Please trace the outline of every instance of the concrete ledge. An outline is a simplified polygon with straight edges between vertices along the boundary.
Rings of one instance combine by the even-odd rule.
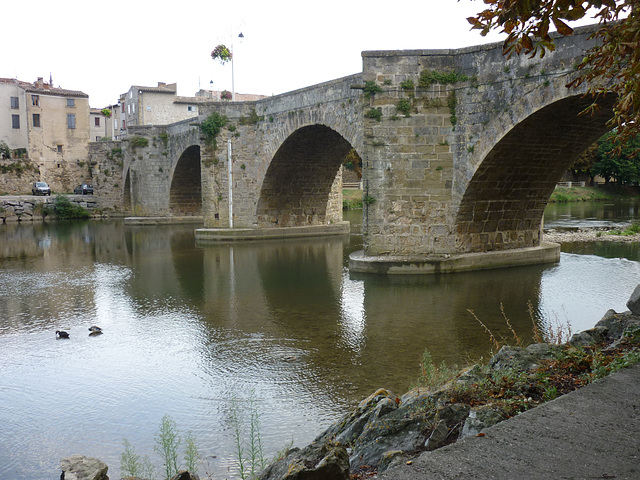
[[[140,226],[159,225],[188,224],[196,224],[203,225],[203,216],[165,216],[167,217],[158,216],[156,217],[127,217],[123,220],[125,225],[133,225]]]
[[[196,229],[196,244],[202,244],[235,241],[242,241],[304,237],[335,235],[342,235],[350,233],[350,223],[346,221],[325,225],[315,225],[295,227],[251,228],[230,228]]]
[[[478,253],[443,255],[421,256],[365,256],[362,250],[351,254],[349,260],[349,268],[351,272],[385,274],[432,274],[508,267],[557,262],[560,257],[560,245],[556,243],[544,242],[539,246],[519,249]]]

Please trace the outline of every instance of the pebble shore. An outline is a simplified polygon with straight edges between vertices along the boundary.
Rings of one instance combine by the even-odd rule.
[[[607,241],[626,243],[640,242],[640,234],[630,235],[619,235],[607,233],[615,230],[596,228],[585,228],[583,229],[571,230],[564,231],[552,229],[544,231],[543,239],[550,242],[561,243]]]

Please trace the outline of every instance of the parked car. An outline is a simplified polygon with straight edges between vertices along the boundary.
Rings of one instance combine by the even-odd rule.
[[[93,190],[93,186],[89,184],[84,184],[77,186],[74,190],[74,194],[89,195],[93,195],[94,191]]]
[[[35,195],[51,195],[51,190],[47,183],[43,182],[35,182],[32,186],[32,194]]]

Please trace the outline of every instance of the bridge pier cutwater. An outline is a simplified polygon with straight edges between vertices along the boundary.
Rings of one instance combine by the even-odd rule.
[[[197,243],[348,233],[348,224],[342,221],[341,164],[353,148],[362,160],[364,250],[350,255],[351,271],[393,274],[438,273],[558,261],[560,246],[542,241],[542,214],[557,181],[577,157],[608,130],[612,99],[603,97],[595,115],[579,115],[593,100],[584,96],[586,84],[572,90],[565,86],[576,76],[576,67],[593,41],[588,38],[597,26],[577,28],[573,36],[556,38],[556,50],[543,58],[503,57],[501,43],[453,50],[363,51],[363,73],[252,102],[211,102],[200,106],[200,118],[164,127],[148,153],[130,152],[125,163],[125,193],[129,189],[134,213],[148,216],[176,213],[186,201],[193,206],[184,213],[201,216],[204,228],[195,230]],[[214,111],[230,119],[213,143],[205,138],[197,126]],[[193,184],[202,202],[178,193]]]

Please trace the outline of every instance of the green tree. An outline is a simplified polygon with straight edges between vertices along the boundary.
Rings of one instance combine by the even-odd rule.
[[[503,53],[507,55],[525,53],[532,57],[538,54],[543,57],[546,51],[553,51],[555,47],[549,29],[554,27],[560,35],[567,36],[572,34],[573,30],[567,23],[581,19],[591,13],[601,26],[592,36],[598,42],[587,51],[583,60],[578,66],[579,76],[568,85],[576,87],[586,82],[595,102],[582,113],[591,112],[598,108],[597,99],[609,93],[617,95],[614,107],[614,116],[608,125],[616,129],[622,141],[618,146],[635,137],[640,131],[640,0],[548,0],[544,1],[526,0],[483,0],[487,8],[473,17],[467,19],[474,29],[480,29],[482,36],[497,28],[508,35],[503,46]]]
[[[591,172],[595,175],[599,175],[603,177],[608,184],[613,178],[618,185],[622,185],[640,181],[640,160],[637,153],[640,148],[640,135],[624,142],[617,136],[615,130],[604,135],[598,142],[598,147],[597,154],[599,159],[591,168]]]

